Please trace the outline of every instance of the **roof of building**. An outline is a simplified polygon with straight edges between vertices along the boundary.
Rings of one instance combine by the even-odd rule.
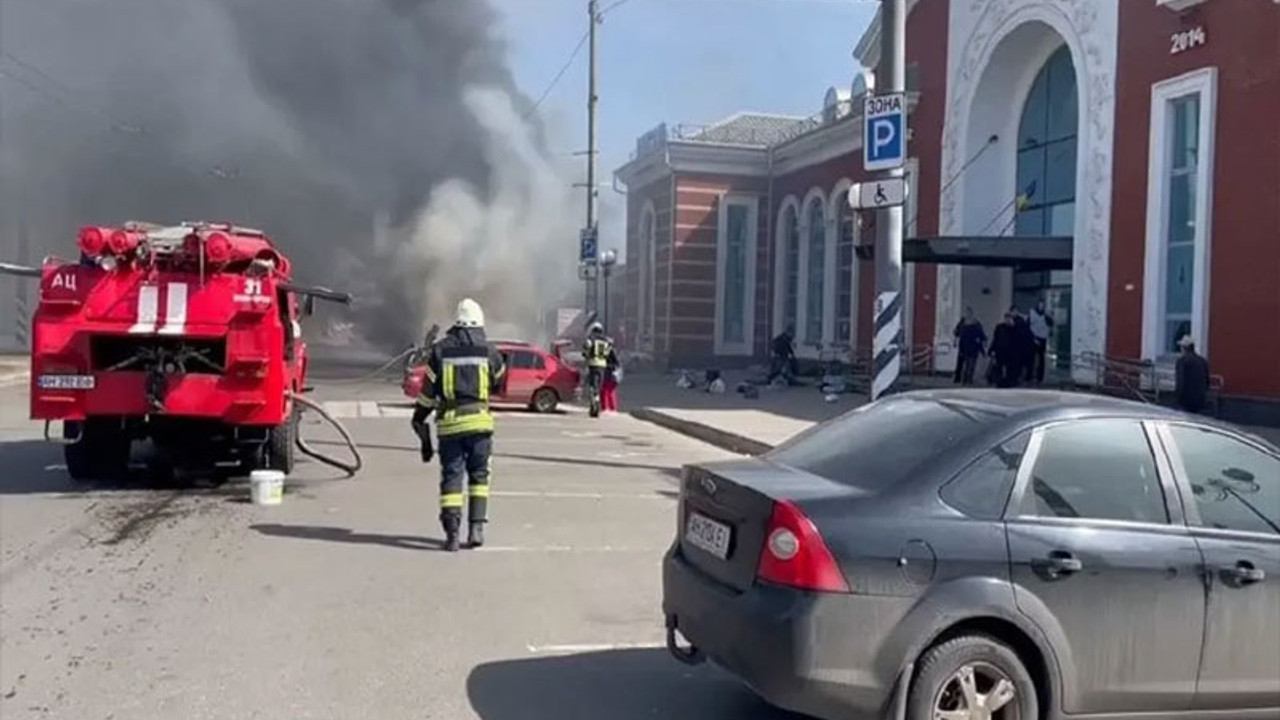
[[[748,112],[742,112],[708,126],[688,135],[683,139],[694,142],[748,145],[767,147],[776,144],[793,136],[796,132],[808,119],[801,117]]]

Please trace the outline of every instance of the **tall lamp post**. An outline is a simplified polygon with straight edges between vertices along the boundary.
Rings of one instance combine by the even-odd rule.
[[[607,250],[601,253],[599,262],[603,279],[603,324],[610,333],[611,331],[609,324],[609,277],[614,266],[617,262],[617,253],[613,250]]]

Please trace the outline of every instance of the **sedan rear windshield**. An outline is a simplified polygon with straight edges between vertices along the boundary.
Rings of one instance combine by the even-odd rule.
[[[767,455],[769,460],[868,491],[876,491],[890,486],[907,477],[930,456],[974,435],[1000,416],[970,405],[924,398],[897,397],[884,400],[858,409],[816,427],[784,444]]]

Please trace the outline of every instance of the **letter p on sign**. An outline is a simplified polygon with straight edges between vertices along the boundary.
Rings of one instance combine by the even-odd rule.
[[[886,95],[868,96],[864,102],[864,168],[868,171],[880,171],[901,167],[905,161],[905,149],[906,105],[904,93],[895,93]]]

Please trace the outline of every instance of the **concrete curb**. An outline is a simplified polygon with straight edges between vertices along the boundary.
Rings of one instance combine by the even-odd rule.
[[[29,370],[25,369],[11,371],[7,370],[0,370],[0,387],[8,387],[25,383],[30,378]]]
[[[681,418],[649,408],[640,408],[629,413],[636,419],[651,423],[707,443],[728,451],[745,455],[761,455],[773,449],[769,444],[715,427]]]

